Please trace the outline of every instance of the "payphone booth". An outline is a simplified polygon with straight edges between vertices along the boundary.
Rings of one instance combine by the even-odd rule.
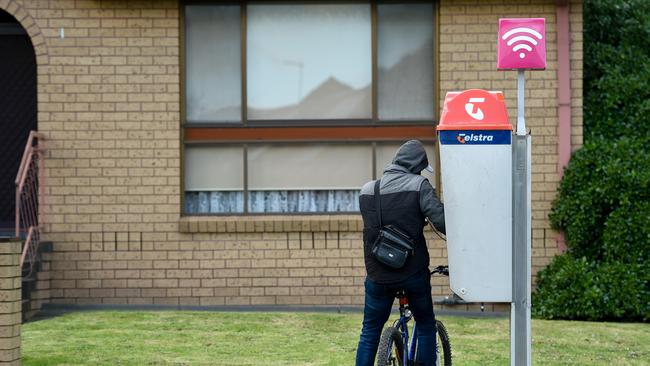
[[[437,128],[439,138],[442,183],[444,195],[446,230],[451,290],[467,302],[512,302],[512,127],[509,120],[502,92],[473,89],[462,92],[449,92],[446,96],[440,122]]]

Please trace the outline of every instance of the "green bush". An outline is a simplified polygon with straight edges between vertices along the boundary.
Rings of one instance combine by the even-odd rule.
[[[614,138],[622,136],[633,136],[640,133],[647,133],[650,124],[650,0],[586,0],[584,12],[584,90],[585,138],[588,140],[599,137]]]
[[[650,0],[586,0],[584,6],[584,118],[585,146],[573,155],[559,187],[559,193],[549,216],[552,227],[565,232],[568,252],[555,258],[549,266],[538,273],[537,288],[533,298],[533,313],[540,317],[591,320],[633,320],[650,321],[650,180],[650,51]]]
[[[606,320],[650,321],[650,274],[646,264],[639,263],[603,262],[590,261],[585,258],[576,258],[571,255],[562,255],[555,258],[547,268],[539,273],[537,290],[533,296],[533,311],[536,316],[549,319]]]
[[[602,139],[588,143],[572,157],[559,188],[559,195],[553,205],[550,217],[552,226],[566,233],[568,253],[555,258],[549,266],[539,273],[533,308],[534,315],[546,318],[593,320],[650,320],[650,267],[648,263],[650,252],[650,150],[650,137],[636,139],[628,138],[612,141]]]
[[[647,213],[647,207],[650,200],[650,137],[642,138],[624,138],[614,141],[602,139],[588,143],[572,157],[559,188],[559,195],[554,203],[549,217],[553,228],[564,231],[567,239],[567,245],[574,256],[597,260],[626,260],[625,256],[641,252],[646,257],[650,245],[647,236],[650,217]]]
[[[636,201],[617,208],[608,218],[605,224],[603,236],[603,247],[604,257],[610,259],[619,261],[624,263],[646,265],[646,272],[650,273],[650,201]]]

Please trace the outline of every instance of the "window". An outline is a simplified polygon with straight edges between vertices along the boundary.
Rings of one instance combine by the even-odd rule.
[[[248,208],[251,213],[276,212],[349,212],[358,211],[358,190],[361,185],[372,178],[372,149],[364,144],[259,144],[248,147],[248,187],[249,191]],[[346,161],[345,165],[340,163]]]
[[[434,161],[436,95],[435,91],[434,40],[434,4],[430,2],[403,3],[372,1],[368,2],[332,3],[315,2],[292,4],[285,2],[188,2],[184,7],[184,122],[184,213],[189,214],[237,214],[327,212],[358,212],[358,192],[362,184],[380,175],[401,142],[417,137],[427,144],[430,160]]]
[[[273,4],[265,5],[255,4],[247,7],[247,115],[250,120],[297,119],[370,119],[372,114],[371,101],[372,58],[371,49],[371,21],[369,4],[327,4],[293,5]]]
[[[244,149],[239,146],[187,146],[185,150],[185,200],[187,213],[217,213],[244,212],[243,198],[244,184]]]
[[[241,122],[241,65],[240,42],[240,8],[236,6],[187,6],[185,10],[186,84],[186,107],[188,123],[207,122]]]
[[[431,4],[388,4],[377,7],[378,44],[377,48],[378,80],[378,117],[382,120],[392,120],[413,119],[432,120],[434,115],[433,54],[433,25],[431,16],[432,12]]]

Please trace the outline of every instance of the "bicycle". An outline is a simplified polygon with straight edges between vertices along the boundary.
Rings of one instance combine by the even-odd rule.
[[[417,346],[417,328],[414,320],[413,328],[409,340],[409,332],[408,323],[414,317],[408,306],[408,299],[404,290],[397,292],[396,297],[399,301],[400,317],[394,322],[392,326],[384,329],[381,336],[378,349],[377,362],[377,366],[409,366],[414,365]],[[437,335],[436,340],[436,349],[435,356],[437,360],[436,366],[452,366],[452,359],[451,346],[448,333],[442,322],[436,320]],[[449,275],[448,266],[439,266],[430,272],[433,274]],[[408,349],[408,353],[403,351]]]

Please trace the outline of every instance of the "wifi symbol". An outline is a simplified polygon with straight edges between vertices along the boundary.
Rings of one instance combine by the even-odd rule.
[[[542,41],[542,34],[530,28],[524,27],[517,27],[519,28],[514,28],[503,34],[502,38],[505,42],[507,40],[507,46],[512,46],[513,53],[521,50],[525,50],[532,53],[533,47],[538,45],[538,40]],[[522,51],[519,53],[519,57],[523,60],[526,56],[526,53]],[[537,39],[534,38],[525,34],[520,33],[526,33],[531,35],[537,38]],[[515,37],[509,38],[514,35]],[[509,40],[506,39],[510,38]]]

